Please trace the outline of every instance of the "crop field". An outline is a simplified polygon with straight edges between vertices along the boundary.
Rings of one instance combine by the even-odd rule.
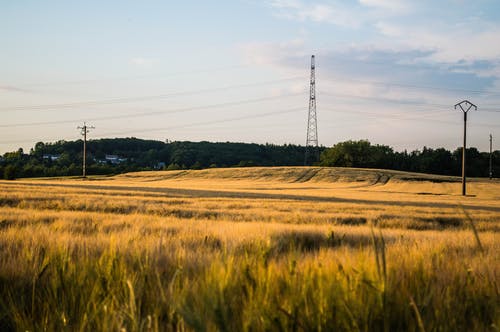
[[[372,331],[498,331],[500,327],[500,180],[472,179],[468,184],[468,196],[462,197],[460,179],[448,177],[390,171],[340,168],[283,167],[279,168],[242,168],[132,173],[109,177],[33,179],[0,182],[0,331]]]

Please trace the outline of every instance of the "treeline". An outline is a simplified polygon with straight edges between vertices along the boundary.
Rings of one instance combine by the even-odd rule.
[[[410,152],[395,152],[391,147],[384,145],[372,145],[368,140],[362,140],[358,141],[348,141],[339,143],[330,148],[325,150],[321,155],[321,166],[335,166],[369,168],[377,168],[435,174],[461,176],[462,148],[451,151],[441,148],[434,149],[425,147],[421,150],[417,150]],[[478,177],[489,177],[489,153],[483,152],[479,152],[476,148],[472,147],[466,149],[467,176]],[[493,166],[493,174],[500,175],[500,151],[494,151],[492,155]]]
[[[291,144],[279,145],[270,144],[222,143],[177,141],[166,143],[159,141],[129,138],[107,139],[92,140],[87,142],[87,174],[116,174],[135,171],[169,169],[167,170],[184,169],[196,169],[222,167],[273,166],[288,165],[292,166],[303,165],[304,161],[305,147]],[[35,177],[77,175],[81,174],[83,140],[75,141],[60,141],[53,143],[38,142],[27,154],[21,149],[14,152],[5,153],[0,160],[0,178],[11,179],[21,177]]]
[[[169,169],[196,169],[222,167],[272,166],[298,166],[304,164],[305,147],[291,144],[279,145],[267,144],[192,142],[166,142],[133,138],[96,139],[87,143],[87,174],[116,174],[133,171]],[[451,152],[443,148],[435,149],[425,148],[410,152],[396,152],[388,146],[371,144],[367,140],[340,142],[330,148],[320,147],[320,166],[334,166],[379,168],[448,175],[461,175],[461,148]],[[22,177],[34,177],[80,175],[82,162],[82,140],[47,143],[39,142],[26,154],[22,149],[6,153],[0,159],[0,178],[11,179]],[[467,149],[468,176],[481,177],[488,176],[489,153],[480,152],[474,148]],[[500,161],[500,151],[495,151],[493,156],[494,164],[494,174],[500,174],[500,167],[496,161]]]

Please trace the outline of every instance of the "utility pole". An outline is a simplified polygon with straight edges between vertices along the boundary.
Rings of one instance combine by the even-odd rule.
[[[492,167],[492,134],[490,134],[489,137],[489,145],[490,149],[489,154],[489,176],[490,180],[491,180],[493,176]]]
[[[310,91],[307,131],[305,158],[304,165],[308,164],[309,155],[311,154],[311,148],[313,151],[313,156],[315,161],[319,161],[318,135],[317,130],[316,98],[315,89],[315,56],[312,54],[311,59],[310,89]]]
[[[81,130],[81,136],[82,134],[84,139],[83,142],[83,158],[82,173],[82,177],[85,178],[86,176],[86,147],[87,137],[87,133],[89,133],[90,129],[95,129],[95,127],[91,126],[90,127],[86,125],[85,121],[83,127],[78,126],[77,129]]]
[[[467,100],[465,100],[455,105],[454,108],[457,109],[457,105],[463,111],[464,117],[464,130],[463,141],[462,164],[462,195],[465,196],[466,194],[466,131],[467,117],[467,113],[473,106],[476,111],[478,107]]]

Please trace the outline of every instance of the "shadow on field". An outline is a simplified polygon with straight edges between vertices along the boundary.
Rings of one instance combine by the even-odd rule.
[[[332,231],[327,234],[321,232],[309,231],[288,231],[272,235],[270,239],[270,245],[269,249],[271,254],[278,255],[284,254],[292,251],[307,252],[311,252],[318,251],[323,248],[347,247],[354,248],[362,248],[373,245],[371,236],[367,234],[359,234],[337,233]],[[393,243],[395,239],[389,236],[385,236],[384,239],[386,243]]]
[[[397,201],[356,199],[348,198],[316,196],[304,196],[288,194],[257,193],[253,192],[225,191],[198,189],[165,188],[109,186],[77,184],[15,183],[15,185],[20,185],[34,187],[57,187],[91,189],[110,190],[114,191],[152,193],[162,193],[172,197],[192,197],[215,198],[234,198],[257,199],[286,200],[324,202],[350,203],[355,204],[391,206],[422,207],[449,208],[455,208],[458,206],[453,203],[433,202]],[[463,205],[468,210],[480,210],[485,211],[500,212],[500,207],[486,206],[479,206]],[[5,182],[4,185],[10,185]]]
[[[466,227],[463,219],[456,217],[445,217],[441,216],[425,217],[417,217],[415,216],[403,217],[399,215],[383,214],[373,220],[373,224],[381,228],[395,228],[419,230],[435,230],[458,229],[462,229]]]

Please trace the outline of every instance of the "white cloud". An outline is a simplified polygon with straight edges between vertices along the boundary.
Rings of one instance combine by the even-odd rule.
[[[271,6],[277,8],[301,8],[302,6],[301,2],[297,0],[272,0],[270,3]]]
[[[365,25],[373,24],[379,20],[410,13],[414,8],[413,4],[407,0],[400,0],[396,1],[390,0],[359,0],[359,3],[349,3],[345,1],[332,1],[324,2],[296,0],[272,0],[267,4],[274,9],[277,17],[284,18],[301,22],[310,21],[320,23],[326,23],[347,28],[359,28]]]
[[[410,46],[402,47],[383,47],[379,45],[358,45],[351,47],[324,49],[317,52],[317,72],[318,86],[323,91],[333,91],[337,94],[352,96],[381,97],[397,100],[402,99],[411,106],[413,100],[419,101],[418,106],[423,102],[448,104],[452,100],[456,100],[456,90],[445,90],[449,88],[481,90],[490,90],[495,82],[495,78],[498,73],[500,62],[487,61],[481,62],[470,61],[450,62],[438,62],[431,59],[437,56],[437,51],[432,49],[414,48]],[[311,52],[303,40],[297,39],[288,42],[278,43],[255,43],[241,45],[240,48],[247,63],[272,66],[293,75],[307,73],[309,59]],[[430,87],[438,87],[438,89],[418,89],[417,86]],[[279,90],[272,92],[278,94],[286,92]],[[406,82],[409,89],[403,88]]]
[[[375,36],[365,43],[369,43],[380,49],[413,50],[434,50],[427,60],[432,62],[447,63],[452,63],[463,60],[471,61],[484,60],[495,60],[500,58],[500,23],[490,21],[478,20],[482,12],[468,12],[465,19],[456,6],[450,5],[451,14],[455,11],[457,15],[450,15],[443,17],[438,10],[430,12],[428,6],[408,0],[359,0],[356,4],[333,0],[328,2],[296,0],[271,0],[268,4],[275,12],[276,16],[301,22],[308,21],[329,24],[346,28],[367,29],[366,34],[376,32]],[[374,27],[376,30],[367,30]]]
[[[405,12],[409,12],[414,6],[408,1],[404,0],[359,0],[360,3],[365,6],[375,8],[397,12],[401,13]]]
[[[375,26],[382,35],[391,38],[388,42],[394,47],[433,50],[435,51],[429,56],[429,60],[435,62],[454,63],[459,61],[500,60],[500,45],[499,41],[500,31],[500,25],[489,24],[483,27],[465,25],[459,27],[441,23],[432,23],[411,25],[405,24],[397,24],[385,22],[378,22]]]
[[[323,46],[319,52],[311,51],[310,45],[303,39],[281,43],[258,43],[248,44],[243,47],[247,62],[272,65],[293,70],[303,69],[311,53],[317,53],[318,67],[329,65],[334,69],[319,68],[321,73],[327,72],[330,77],[354,78],[360,81],[397,82],[405,82],[416,85],[475,90],[488,90],[500,83],[500,23],[486,20],[478,21],[476,11],[450,8],[450,15],[442,16],[440,11],[409,0],[396,1],[386,0],[359,0],[354,4],[348,4],[333,0],[327,3],[314,1],[307,3],[302,0],[274,0],[269,3],[279,16],[300,21],[324,22],[325,33],[332,34],[338,33],[338,26],[357,29],[355,37],[365,33],[369,38],[354,39],[350,45],[346,42]],[[388,93],[391,89],[382,89],[381,85],[374,91],[366,91],[362,84],[352,84],[347,88],[345,82],[336,89],[346,87],[345,92],[358,91],[364,94]],[[421,90],[414,92],[419,97],[434,100],[446,98],[438,93],[453,90],[440,90],[437,94]],[[466,12],[468,19],[462,19]]]
[[[300,21],[300,22],[309,21],[320,23],[328,23],[344,27],[355,28],[359,27],[363,20],[361,15],[355,13],[346,6],[339,3],[330,3],[326,4],[322,3],[306,3],[296,0],[272,0],[269,4],[272,8],[276,10],[275,14],[277,17]]]

